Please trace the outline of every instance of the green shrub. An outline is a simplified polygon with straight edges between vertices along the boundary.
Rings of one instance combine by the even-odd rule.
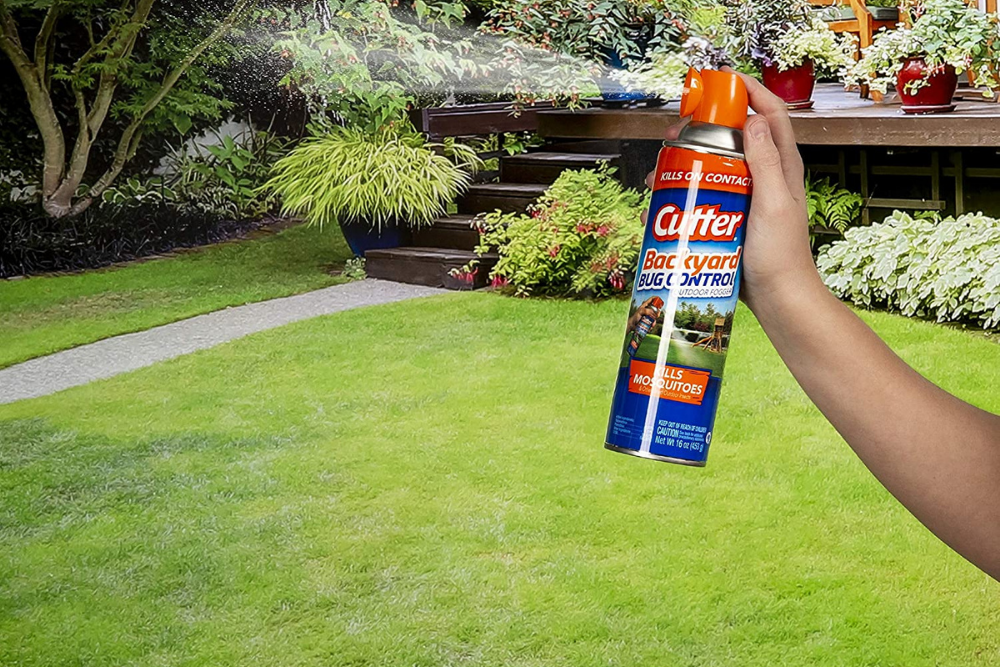
[[[629,289],[643,234],[640,218],[644,198],[635,191],[625,189],[612,177],[613,170],[603,166],[596,170],[564,171],[527,214],[489,213],[480,224],[481,242],[476,252],[481,256],[493,249],[499,253],[499,260],[490,276],[495,287],[509,286],[518,295],[589,296],[609,296]]]
[[[821,249],[817,264],[827,286],[839,296],[866,307],[881,306],[901,311],[904,315],[932,317],[940,321],[971,321],[988,328],[1000,325],[1000,221],[979,213],[941,219],[935,215],[918,218],[896,211],[882,223],[848,229],[843,240]]]
[[[259,218],[277,208],[277,197],[272,193],[261,189],[273,164],[287,149],[287,141],[266,131],[258,131],[238,140],[230,136],[222,136],[216,145],[177,150],[167,165],[167,174],[142,180],[132,177],[108,188],[102,195],[102,203],[120,206],[133,202],[162,202],[175,207],[191,207],[213,216],[239,220]]]
[[[286,213],[304,215],[309,223],[322,224],[337,222],[367,222],[380,229],[383,224],[395,220],[415,226],[429,224],[433,218],[444,213],[447,205],[466,188],[481,162],[470,147],[456,143],[445,145],[428,143],[421,134],[386,127],[372,134],[357,129],[337,128],[326,134],[307,139],[274,165],[272,178],[265,184],[265,188],[278,194],[283,200],[282,210]]]

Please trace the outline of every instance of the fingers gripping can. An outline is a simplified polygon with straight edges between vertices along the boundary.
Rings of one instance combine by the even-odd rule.
[[[711,440],[733,320],[738,297],[744,239],[752,185],[742,153],[742,129],[747,113],[747,95],[740,78],[728,72],[689,71],[680,114],[693,116],[676,141],[666,142],[658,158],[648,218],[630,305],[629,322],[625,336],[606,439],[606,448],[642,457],[696,466],[705,465]]]

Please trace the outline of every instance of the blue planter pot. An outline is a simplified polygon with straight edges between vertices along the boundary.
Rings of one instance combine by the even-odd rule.
[[[601,90],[601,96],[604,101],[619,104],[651,99],[651,96],[641,91],[628,91],[615,79],[610,76],[603,76],[598,79],[598,84]],[[603,54],[604,63],[612,70],[623,70],[628,68],[618,54],[610,49],[604,49]]]
[[[351,222],[341,222],[340,226],[346,241],[355,256],[364,257],[367,250],[393,248],[407,245],[410,239],[410,228],[395,221],[381,224],[381,229],[367,221],[353,221]]]

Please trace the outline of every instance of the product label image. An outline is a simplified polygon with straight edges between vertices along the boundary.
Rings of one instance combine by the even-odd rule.
[[[607,439],[608,445],[650,455],[703,464],[708,452],[738,296],[743,247],[751,184],[744,161],[674,147],[661,151],[645,234],[633,290]]]

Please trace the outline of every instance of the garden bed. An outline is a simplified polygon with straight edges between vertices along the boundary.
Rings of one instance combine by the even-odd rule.
[[[51,218],[33,207],[8,205],[0,208],[0,278],[90,269],[170,252],[177,249],[196,247],[242,237],[254,230],[281,221],[271,217],[237,221],[210,215],[193,208],[158,205],[96,206],[73,218]]]

